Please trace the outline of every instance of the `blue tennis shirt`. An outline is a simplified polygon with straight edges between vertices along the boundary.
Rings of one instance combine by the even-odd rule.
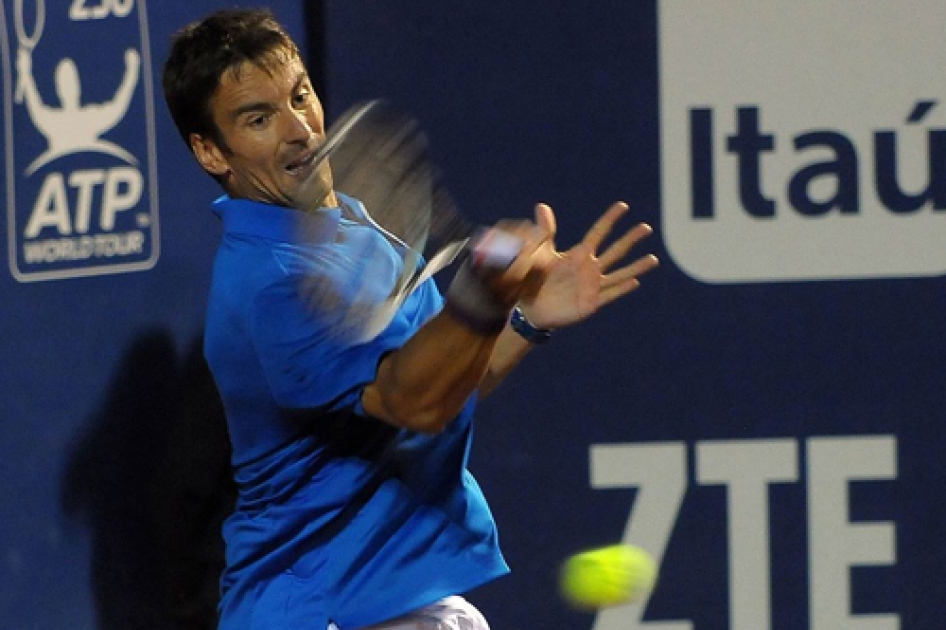
[[[339,308],[326,308],[326,291],[336,306],[359,302],[369,305],[387,296],[403,267],[403,253],[365,220],[361,203],[341,195],[342,207],[310,213],[224,196],[213,205],[225,230],[214,264],[205,331],[205,353],[226,408],[239,496],[236,510],[224,525],[228,564],[222,578],[221,630],[321,630],[332,620],[345,630],[377,623],[473,588],[508,572],[499,549],[495,525],[480,489],[467,469],[475,396],[444,432],[432,437],[403,430],[366,416],[359,402],[363,388],[372,381],[382,355],[397,348],[442,307],[442,297],[430,279],[408,297],[381,333],[368,341],[337,333]]]

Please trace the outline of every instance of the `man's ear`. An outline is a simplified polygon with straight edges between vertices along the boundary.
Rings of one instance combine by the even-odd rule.
[[[212,139],[193,132],[190,136],[190,142],[191,148],[199,164],[210,174],[219,177],[223,176],[230,170],[229,165],[223,153],[217,143]]]

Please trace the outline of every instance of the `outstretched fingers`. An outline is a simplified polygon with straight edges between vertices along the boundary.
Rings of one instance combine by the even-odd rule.
[[[616,202],[592,225],[576,249],[587,253],[595,260],[600,274],[598,307],[603,306],[635,290],[640,286],[639,277],[658,267],[659,261],[654,255],[647,255],[609,272],[612,267],[621,263],[638,243],[653,233],[652,227],[644,222],[634,226],[608,245],[599,254],[598,250],[614,230],[615,224],[629,209],[625,202]]]
[[[603,214],[595,221],[586,233],[580,245],[589,248],[592,252],[596,252],[603,242],[612,231],[615,224],[629,209],[628,205],[623,202],[616,202]]]
[[[607,274],[601,276],[599,299],[599,307],[604,305],[635,290],[640,286],[639,277],[656,268],[659,264],[657,257],[649,254],[638,259],[632,263]]]
[[[606,270],[621,260],[641,241],[649,236],[653,233],[653,228],[645,223],[640,223],[629,230],[623,235],[612,243],[598,256],[599,264],[602,270]]]

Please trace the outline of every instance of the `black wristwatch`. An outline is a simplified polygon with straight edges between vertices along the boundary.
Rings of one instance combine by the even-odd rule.
[[[553,330],[537,328],[527,320],[520,308],[517,306],[512,313],[510,324],[513,330],[530,343],[538,345],[547,342],[553,334]]]

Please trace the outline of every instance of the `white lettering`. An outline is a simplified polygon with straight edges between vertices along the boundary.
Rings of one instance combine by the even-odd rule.
[[[108,231],[114,229],[116,213],[135,207],[140,200],[143,188],[143,177],[137,169],[130,167],[120,167],[109,170],[105,186],[100,225],[103,230]]]
[[[82,21],[103,19],[111,15],[121,18],[128,16],[134,7],[134,0],[99,0],[98,5],[91,0],[73,0],[69,12],[69,18],[73,21]]]
[[[43,229],[54,228],[59,236],[67,236],[73,233],[87,234],[90,230],[97,190],[101,189],[98,229],[107,232],[114,230],[118,213],[134,208],[140,202],[144,187],[144,180],[141,172],[132,167],[117,167],[109,170],[96,169],[73,171],[68,178],[69,187],[75,191],[75,208],[74,221],[70,212],[69,195],[62,173],[55,172],[47,175],[40,190],[31,215],[24,232],[26,239],[37,238]]]
[[[143,232],[136,230],[128,232],[115,234],[102,234],[93,236],[67,237],[26,242],[23,246],[23,256],[26,263],[35,264],[86,260],[94,258],[120,258],[142,254],[144,250],[145,236]]]
[[[33,210],[24,232],[25,238],[36,238],[44,228],[51,227],[56,228],[60,235],[68,235],[72,233],[65,183],[61,173],[51,173],[45,180],[33,208]]]
[[[681,443],[663,443],[659,444],[620,444],[592,445],[590,453],[591,469],[591,488],[637,488],[632,511],[622,539],[646,549],[660,566],[685,493],[687,484],[686,445]],[[693,630],[692,621],[663,621],[652,623],[642,621],[646,601],[638,605],[603,610],[597,617],[593,630],[630,630],[636,628],[659,628],[663,630]]]
[[[61,261],[84,260],[90,258],[94,251],[94,241],[92,237],[81,237],[79,238],[64,238],[30,242],[24,244],[24,258],[26,262],[31,264],[44,263],[51,263]]]
[[[771,614],[770,533],[768,514],[768,484],[774,483],[796,482],[798,478],[798,446],[794,440],[781,440],[729,442],[701,442],[696,445],[696,476],[699,483],[706,485],[722,484],[728,488],[728,512],[731,630],[769,630],[772,626]]]
[[[101,184],[105,181],[106,171],[99,169],[93,170],[82,170],[71,173],[69,179],[69,185],[77,190],[75,229],[78,233],[83,234],[87,233],[89,229],[92,211],[93,191],[94,187]]]
[[[134,8],[134,0],[112,0],[111,7],[112,5],[112,13],[117,17],[127,17]]]
[[[808,542],[810,627],[814,630],[900,630],[900,616],[896,613],[854,615],[852,608],[851,568],[859,566],[888,566],[896,563],[896,528],[893,522],[851,523],[848,511],[850,482],[896,480],[897,445],[895,435],[812,438],[807,441]],[[699,485],[724,485],[727,489],[729,556],[730,630],[771,630],[773,623],[770,511],[769,485],[799,482],[800,447],[796,439],[786,439],[696,442],[694,454],[694,477]],[[642,547],[652,553],[659,567],[664,561],[664,553],[676,524],[687,485],[687,445],[683,442],[646,444],[594,444],[590,449],[591,488],[636,488],[632,509],[622,540]],[[693,620],[641,621],[646,601],[638,605],[616,607],[599,611],[593,630],[630,630],[641,628],[668,630],[693,630]]]
[[[143,246],[143,234],[137,231],[120,234],[101,234],[95,236],[95,255],[98,257],[104,257],[109,258],[117,256],[121,257],[141,253]]]
[[[851,588],[850,569],[854,566],[890,565],[896,563],[895,528],[894,523],[849,523],[849,482],[861,480],[891,480],[896,478],[896,441],[892,436],[866,437],[812,438],[808,446],[808,486],[810,553],[810,623],[812,630],[899,630],[899,615],[853,615],[851,609]]]

